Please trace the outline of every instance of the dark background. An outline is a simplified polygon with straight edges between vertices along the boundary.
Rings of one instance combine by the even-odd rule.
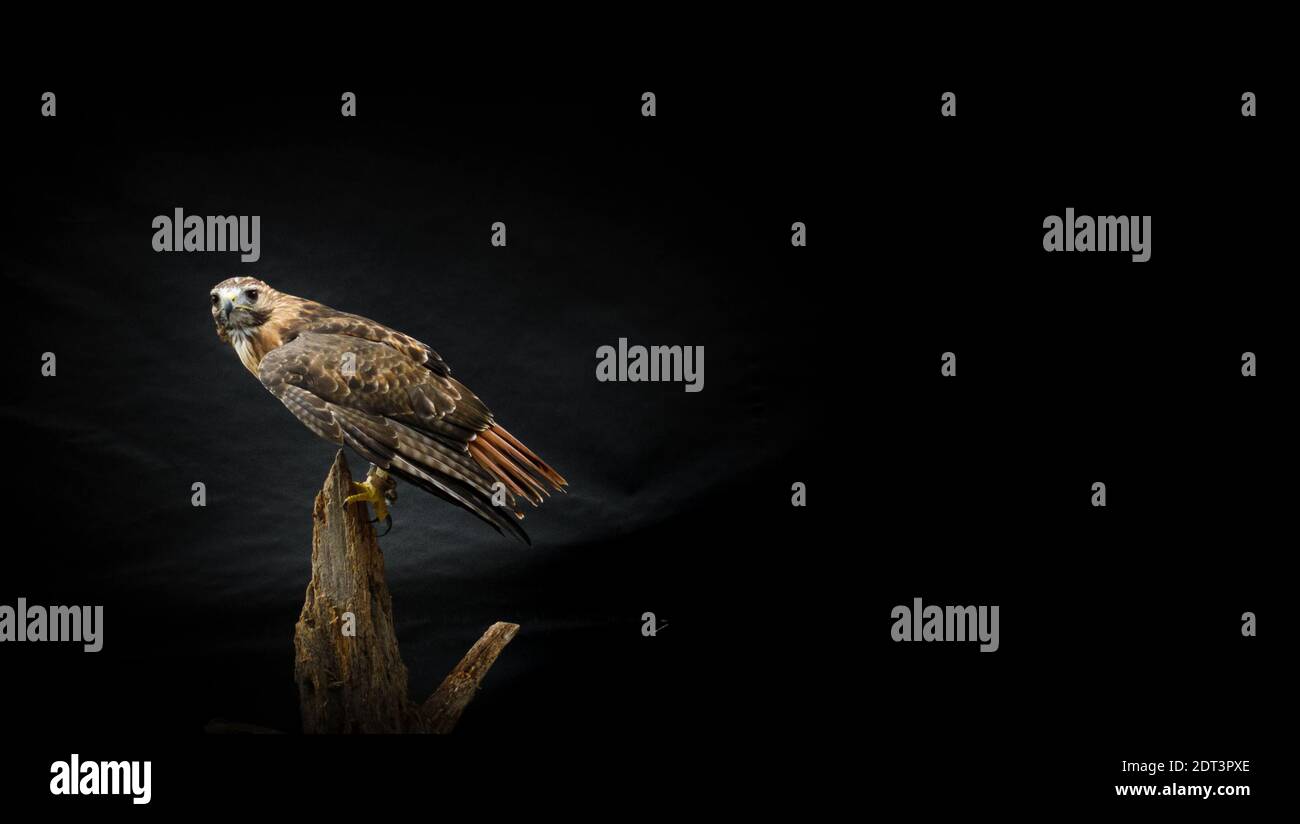
[[[7,127],[13,143],[4,278],[13,361],[2,418],[10,439],[10,539],[0,603],[105,604],[105,651],[88,656],[67,645],[5,645],[0,693],[12,736],[41,754],[16,760],[14,785],[44,789],[53,757],[153,758],[156,804],[232,786],[289,790],[297,773],[336,763],[420,787],[425,766],[643,780],[646,787],[712,787],[724,772],[752,794],[794,798],[818,788],[910,801],[1016,809],[1049,801],[1112,811],[1257,804],[1277,766],[1285,505],[1294,495],[1281,392],[1292,377],[1280,264],[1281,101],[1253,78],[1185,82],[1148,97],[1105,87],[1065,94],[977,79],[858,86],[795,76],[766,85],[728,81],[402,89],[361,83],[135,96],[81,82],[58,87],[58,118],[38,118],[40,82]],[[522,624],[451,740],[339,742],[205,737],[204,724],[215,717],[298,731],[291,637],[309,573],[310,505],[333,455],[255,382],[211,330],[206,291],[236,273],[378,320],[431,343],[508,427],[569,479],[571,491],[528,515],[531,549],[508,541],[464,512],[405,487],[384,547],[399,636],[415,694],[426,694],[493,620]],[[1253,800],[1114,799],[1121,760],[1251,759],[1252,769]],[[1001,650],[889,641],[890,609],[920,596],[928,604],[1000,604]],[[1073,206],[1078,214],[1152,214],[1152,258],[1042,252],[1042,218]],[[244,265],[234,253],[153,253],[151,219],[180,206],[189,214],[261,214],[262,260]],[[705,346],[705,388],[595,381],[595,351],[618,341]],[[651,609],[671,626],[655,639],[640,636],[640,614]],[[958,119],[938,118],[940,92],[958,93]],[[1259,94],[1261,117],[1239,117],[1243,89]],[[341,90],[358,93],[358,118],[338,116]],[[941,352],[958,353],[958,378],[939,378]],[[791,482],[809,484],[809,508],[790,507]],[[1259,615],[1260,638],[1239,636],[1243,611]],[[789,246],[792,221],[808,223],[809,247]],[[58,354],[58,378],[39,377],[41,352]],[[658,117],[640,118],[640,93],[658,93]],[[1239,375],[1244,350],[1259,355],[1259,379]],[[508,223],[509,247],[489,246],[495,220]],[[1090,507],[1093,481],[1107,482],[1108,507]],[[192,482],[207,484],[208,507],[190,507]]]
[[[880,359],[873,387],[885,395],[878,426],[893,437],[882,453],[875,505],[899,516],[896,542],[878,564],[873,597],[882,604],[1001,604],[1001,648],[983,655],[972,646],[892,643],[884,632],[871,636],[892,709],[879,726],[891,752],[885,772],[901,795],[1013,809],[1024,803],[1138,815],[1200,813],[1231,818],[1276,802],[1270,791],[1289,770],[1279,722],[1284,688],[1279,646],[1291,631],[1284,558],[1295,491],[1293,417],[1283,405],[1294,378],[1293,290],[1279,274],[1287,219],[1275,204],[1290,175],[1278,120],[1240,117],[1242,91],[1278,101],[1258,78],[1149,75],[1140,84],[952,81],[899,102],[906,184],[888,188],[894,210],[909,219],[890,224],[892,247],[910,250],[874,297],[893,357]],[[1044,253],[1042,220],[1069,208],[1086,215],[1152,215],[1152,257],[1136,264],[1127,253]],[[1136,777],[1120,773],[1122,761],[1250,758],[1251,774]],[[1165,784],[1251,784],[1251,799],[1116,799],[1116,783]],[[1245,350],[1281,369],[1246,381],[1239,370]],[[959,95],[956,121],[936,116],[942,90]],[[958,377],[937,378],[944,351],[957,353]],[[1241,614],[1256,612],[1260,637],[1241,637]],[[1107,484],[1107,508],[1091,506],[1093,481]]]

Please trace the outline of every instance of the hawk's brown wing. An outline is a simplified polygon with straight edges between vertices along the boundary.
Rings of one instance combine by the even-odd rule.
[[[497,423],[476,396],[450,376],[451,369],[432,348],[418,340],[363,316],[340,312],[322,304],[294,298],[298,302],[294,311],[299,332],[348,336],[384,345],[444,380],[427,382],[432,388],[413,412],[415,419],[406,418],[407,422],[448,443],[468,450],[479,465],[489,471],[511,491],[537,506],[544,495],[549,496],[548,488],[563,490],[568,482],[527,447]],[[450,399],[454,406],[450,415],[443,414],[443,403]]]
[[[523,491],[480,458],[479,434],[496,430],[490,412],[475,395],[447,375],[440,375],[386,344],[342,334],[308,332],[265,355],[258,373],[262,383],[317,435],[331,442],[350,446],[364,458],[415,485],[466,508],[501,531],[529,540],[518,524],[514,495],[506,495],[509,508],[492,505],[492,483],[501,479],[509,489]],[[483,440],[495,442],[495,434]]]
[[[319,303],[304,300],[299,303],[295,310],[302,324],[301,329],[322,334],[339,334],[383,344],[406,356],[410,360],[441,376],[450,376],[451,369],[431,347],[405,334],[365,317],[339,311]]]

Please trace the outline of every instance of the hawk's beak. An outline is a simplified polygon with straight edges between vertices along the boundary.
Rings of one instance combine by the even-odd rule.
[[[220,319],[222,320],[223,324],[227,322],[231,313],[235,309],[231,299],[222,297],[219,313]]]

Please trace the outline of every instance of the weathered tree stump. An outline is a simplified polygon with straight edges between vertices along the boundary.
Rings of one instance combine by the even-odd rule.
[[[498,655],[519,629],[518,625],[500,622],[493,624],[423,704],[408,699],[408,674],[395,637],[391,598],[386,583],[383,557],[365,503],[343,504],[352,491],[351,476],[344,454],[340,449],[315,501],[313,519],[312,575],[295,633],[295,677],[299,690],[304,733],[350,733],[451,732]]]

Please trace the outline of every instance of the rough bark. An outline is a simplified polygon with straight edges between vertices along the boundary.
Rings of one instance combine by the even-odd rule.
[[[497,622],[477,641],[421,708],[422,720],[427,732],[446,733],[452,730],[477,690],[483,676],[492,665],[503,648],[512,640],[519,628],[518,624]]]
[[[295,672],[305,733],[348,733],[451,732],[497,656],[519,629],[516,624],[496,623],[483,635],[430,698],[420,705],[408,699],[408,676],[395,636],[391,599],[385,578],[383,557],[365,504],[342,502],[352,491],[351,476],[344,454],[339,451],[313,507],[312,575],[295,633]]]

